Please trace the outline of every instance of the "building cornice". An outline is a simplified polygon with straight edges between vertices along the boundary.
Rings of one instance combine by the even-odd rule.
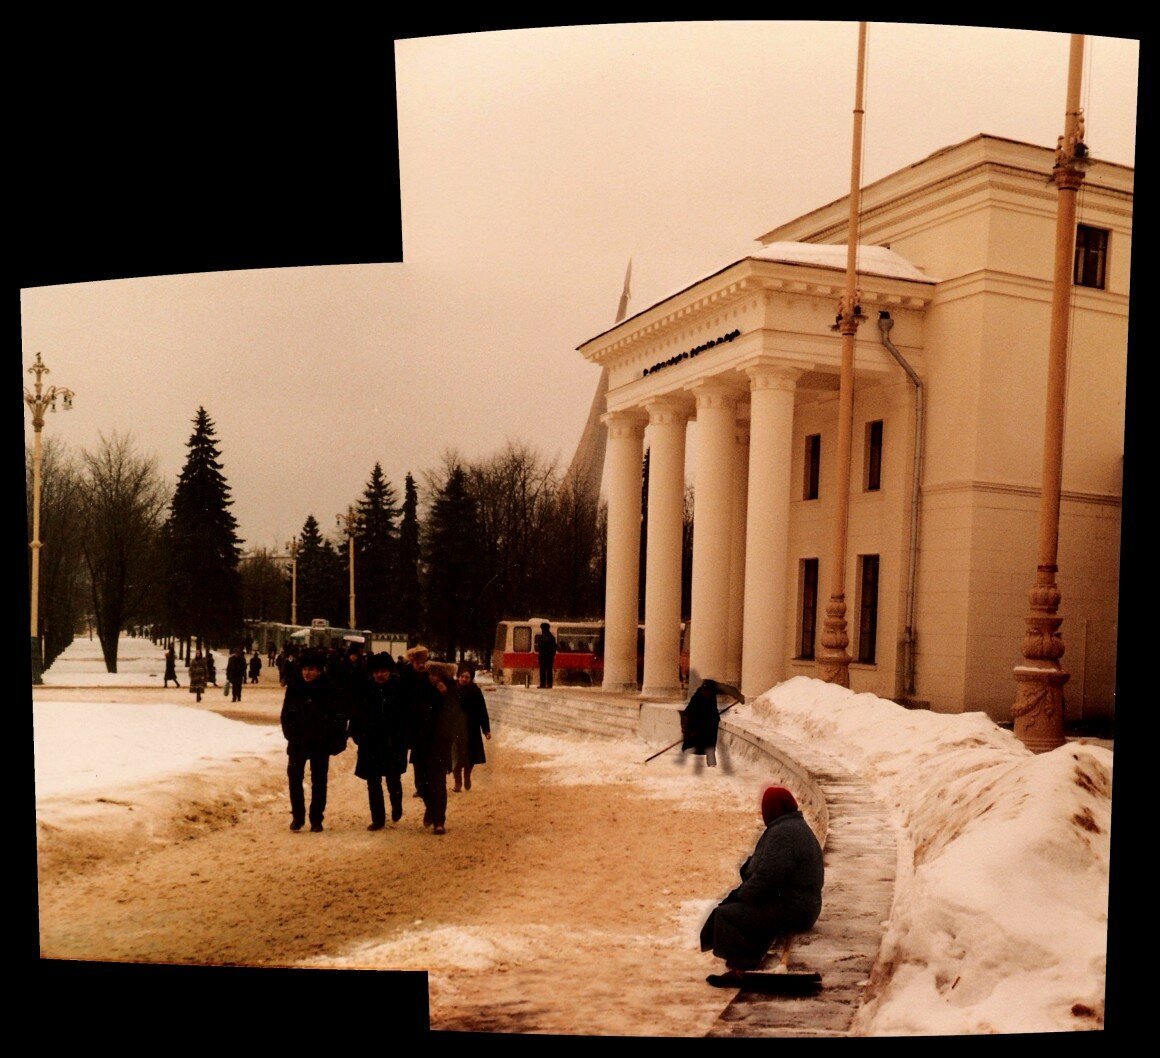
[[[942,494],[973,493],[1011,495],[1037,500],[1041,495],[1041,487],[1004,482],[976,479],[921,486],[923,496]],[[1121,495],[1064,489],[1060,494],[1063,499],[1074,502],[1100,506],[1120,507],[1122,502]]]

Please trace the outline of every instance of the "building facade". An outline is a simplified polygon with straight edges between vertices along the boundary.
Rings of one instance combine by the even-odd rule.
[[[851,689],[944,711],[984,710],[998,721],[1009,719],[1035,567],[1057,191],[1049,181],[1055,151],[981,134],[863,188],[858,285],[863,321],[857,335],[846,593]],[[725,679],[752,696],[795,674],[813,675],[827,595],[833,525],[840,339],[833,327],[845,281],[848,200],[841,199],[762,235],[755,252],[591,339],[579,351],[608,371],[605,483],[608,505],[605,688],[636,689],[641,463],[646,442],[650,451],[643,694],[679,695],[681,511],[688,439],[695,489],[690,677]],[[1133,169],[1096,161],[1080,190],[1071,329],[1059,557],[1068,720],[1113,715],[1132,215]]]

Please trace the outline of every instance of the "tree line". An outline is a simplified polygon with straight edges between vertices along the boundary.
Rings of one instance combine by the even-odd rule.
[[[116,672],[118,637],[122,631],[148,629],[154,640],[177,643],[186,657],[191,646],[218,647],[244,641],[246,620],[290,622],[291,573],[286,553],[262,548],[244,554],[213,422],[204,408],[197,408],[184,466],[175,484],[165,481],[155,457],[140,453],[130,435],[103,436],[92,449],[74,453],[56,437],[45,440],[41,468],[40,630],[46,668],[80,631],[98,636],[108,672]],[[604,555],[603,512],[581,487],[558,474],[554,464],[526,445],[510,442],[493,456],[471,461],[451,451],[418,482],[407,473],[400,497],[376,461],[355,507],[360,515],[354,540],[357,624],[362,628],[422,639],[440,656],[488,658],[499,620],[540,614],[573,619],[598,617],[603,609]],[[300,625],[320,617],[341,628],[348,624],[348,540],[338,531],[329,536],[314,513],[309,513],[297,537],[297,614]],[[29,535],[31,539],[32,448],[26,459]]]

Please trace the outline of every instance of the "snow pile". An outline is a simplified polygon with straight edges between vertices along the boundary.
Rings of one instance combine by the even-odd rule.
[[[1058,1031],[1101,1027],[1104,993],[1111,813],[1112,753],[1104,748],[1072,743],[1038,757],[980,712],[953,716],[906,710],[894,703],[804,677],[797,676],[738,710],[844,760],[851,769],[864,775],[882,799],[897,810],[904,852],[891,919],[856,1031],[869,1035]]]

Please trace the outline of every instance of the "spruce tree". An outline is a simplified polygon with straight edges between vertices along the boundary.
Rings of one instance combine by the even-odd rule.
[[[356,560],[355,565],[357,612],[360,625],[376,631],[389,631],[391,622],[391,597],[396,589],[390,582],[398,534],[397,520],[401,511],[395,501],[394,488],[384,475],[380,463],[376,462],[357,509],[362,515],[361,528],[355,542]]]
[[[297,561],[298,613],[299,624],[309,625],[316,617],[325,619],[334,627],[345,627],[348,618],[344,556],[340,554],[322,534],[317,520],[312,513],[307,517],[300,535]]]
[[[237,533],[237,523],[229,508],[233,503],[222,469],[214,425],[203,407],[198,408],[194,421],[194,431],[187,445],[189,452],[173,497],[169,530],[172,567],[171,607],[177,626],[185,635],[199,637],[209,645],[220,645],[238,641],[243,633],[239,564],[242,542]]]
[[[416,636],[423,623],[422,600],[420,581],[421,552],[417,486],[409,471],[405,478],[404,499],[395,558],[390,632],[406,632],[410,640]]]
[[[477,506],[468,488],[466,471],[456,463],[449,468],[445,483],[438,489],[425,525],[423,553],[427,575],[424,594],[426,623],[433,646],[440,648],[449,660],[453,660],[467,648],[486,648],[473,633],[478,624],[476,620],[483,553]]]

